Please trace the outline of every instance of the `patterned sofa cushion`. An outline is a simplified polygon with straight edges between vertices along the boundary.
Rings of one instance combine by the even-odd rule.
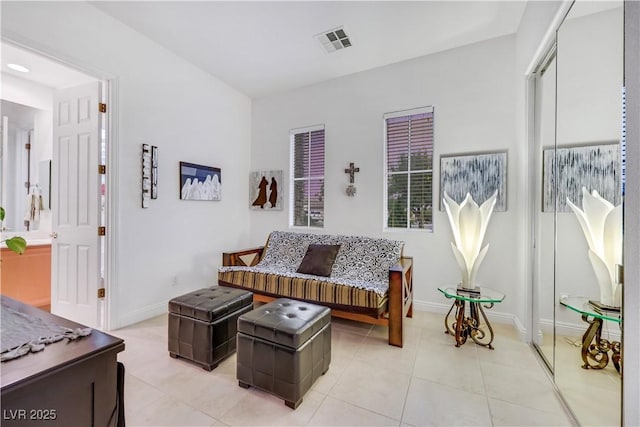
[[[308,278],[375,291],[378,295],[383,295],[388,291],[389,269],[398,263],[402,254],[403,242],[394,240],[356,236],[348,236],[274,231],[270,235],[261,260],[255,267],[221,267],[220,272],[244,270],[272,274],[278,274],[288,277],[308,279]],[[340,245],[340,249],[334,262],[330,277],[312,276],[296,272],[307,250],[309,244]]]

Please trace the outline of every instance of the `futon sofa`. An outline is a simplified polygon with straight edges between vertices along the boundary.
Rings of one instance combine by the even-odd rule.
[[[254,301],[270,301],[276,298],[286,297],[331,307],[333,316],[365,322],[371,324],[388,326],[388,341],[390,345],[403,347],[404,317],[412,317],[413,300],[412,287],[412,258],[402,256],[403,242],[394,240],[365,237],[272,231],[265,246],[240,251],[223,253],[223,265],[218,272],[218,285],[251,290],[254,294]],[[302,267],[309,264],[309,256],[319,253],[323,257],[325,249],[337,249],[333,252],[334,260],[321,259],[326,275],[308,274]]]

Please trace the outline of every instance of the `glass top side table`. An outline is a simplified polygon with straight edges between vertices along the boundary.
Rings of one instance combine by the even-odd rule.
[[[617,371],[620,372],[620,342],[616,341],[610,341],[601,337],[603,321],[606,320],[614,322],[621,326],[621,312],[597,308],[585,297],[568,296],[560,298],[560,304],[565,307],[580,314],[583,321],[589,325],[582,338],[582,344],[581,355],[583,362],[582,368],[587,369],[602,369],[606,367],[609,361],[609,351],[613,352],[612,353],[611,359]]]
[[[495,290],[481,286],[473,290],[466,290],[461,288],[451,287],[439,287],[438,290],[450,299],[455,299],[444,320],[445,326],[445,332],[455,337],[456,347],[463,345],[469,337],[477,344],[494,350],[492,344],[494,337],[494,333],[490,323],[483,309],[483,304],[485,304],[484,308],[491,309],[495,304],[504,301],[505,295]],[[466,309],[467,304],[469,308],[467,316]],[[451,315],[455,307],[455,315]]]

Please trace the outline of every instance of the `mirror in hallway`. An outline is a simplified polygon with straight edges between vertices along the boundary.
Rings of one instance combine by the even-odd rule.
[[[2,138],[1,185],[1,204],[7,213],[2,225],[7,233],[44,230],[49,230],[48,204],[42,196],[49,193],[49,176],[39,176],[46,172],[43,161],[48,165],[51,158],[51,132],[52,112],[1,99],[0,104],[3,120]]]
[[[615,287],[620,279],[616,273],[616,264],[622,264],[622,227],[621,206],[620,165],[620,148],[622,113],[623,59],[623,9],[621,1],[597,2],[579,0],[574,3],[557,32],[555,149],[543,151],[543,186],[553,185],[554,203],[550,213],[555,220],[554,283],[555,292],[554,301],[554,379],[562,395],[580,423],[586,425],[621,425],[621,375],[614,362],[619,355],[621,337],[620,300],[615,298]],[[618,306],[618,311],[607,311],[597,304]],[[594,190],[599,196],[592,196]]]

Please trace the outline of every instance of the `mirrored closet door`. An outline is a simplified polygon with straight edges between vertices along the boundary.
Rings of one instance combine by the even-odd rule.
[[[532,164],[537,172],[536,202],[534,215],[533,304],[534,309],[533,344],[549,367],[559,391],[581,425],[621,425],[622,360],[621,356],[622,246],[621,136],[623,69],[623,3],[614,1],[599,2],[576,0],[557,31],[555,53],[536,73],[535,155]]]

